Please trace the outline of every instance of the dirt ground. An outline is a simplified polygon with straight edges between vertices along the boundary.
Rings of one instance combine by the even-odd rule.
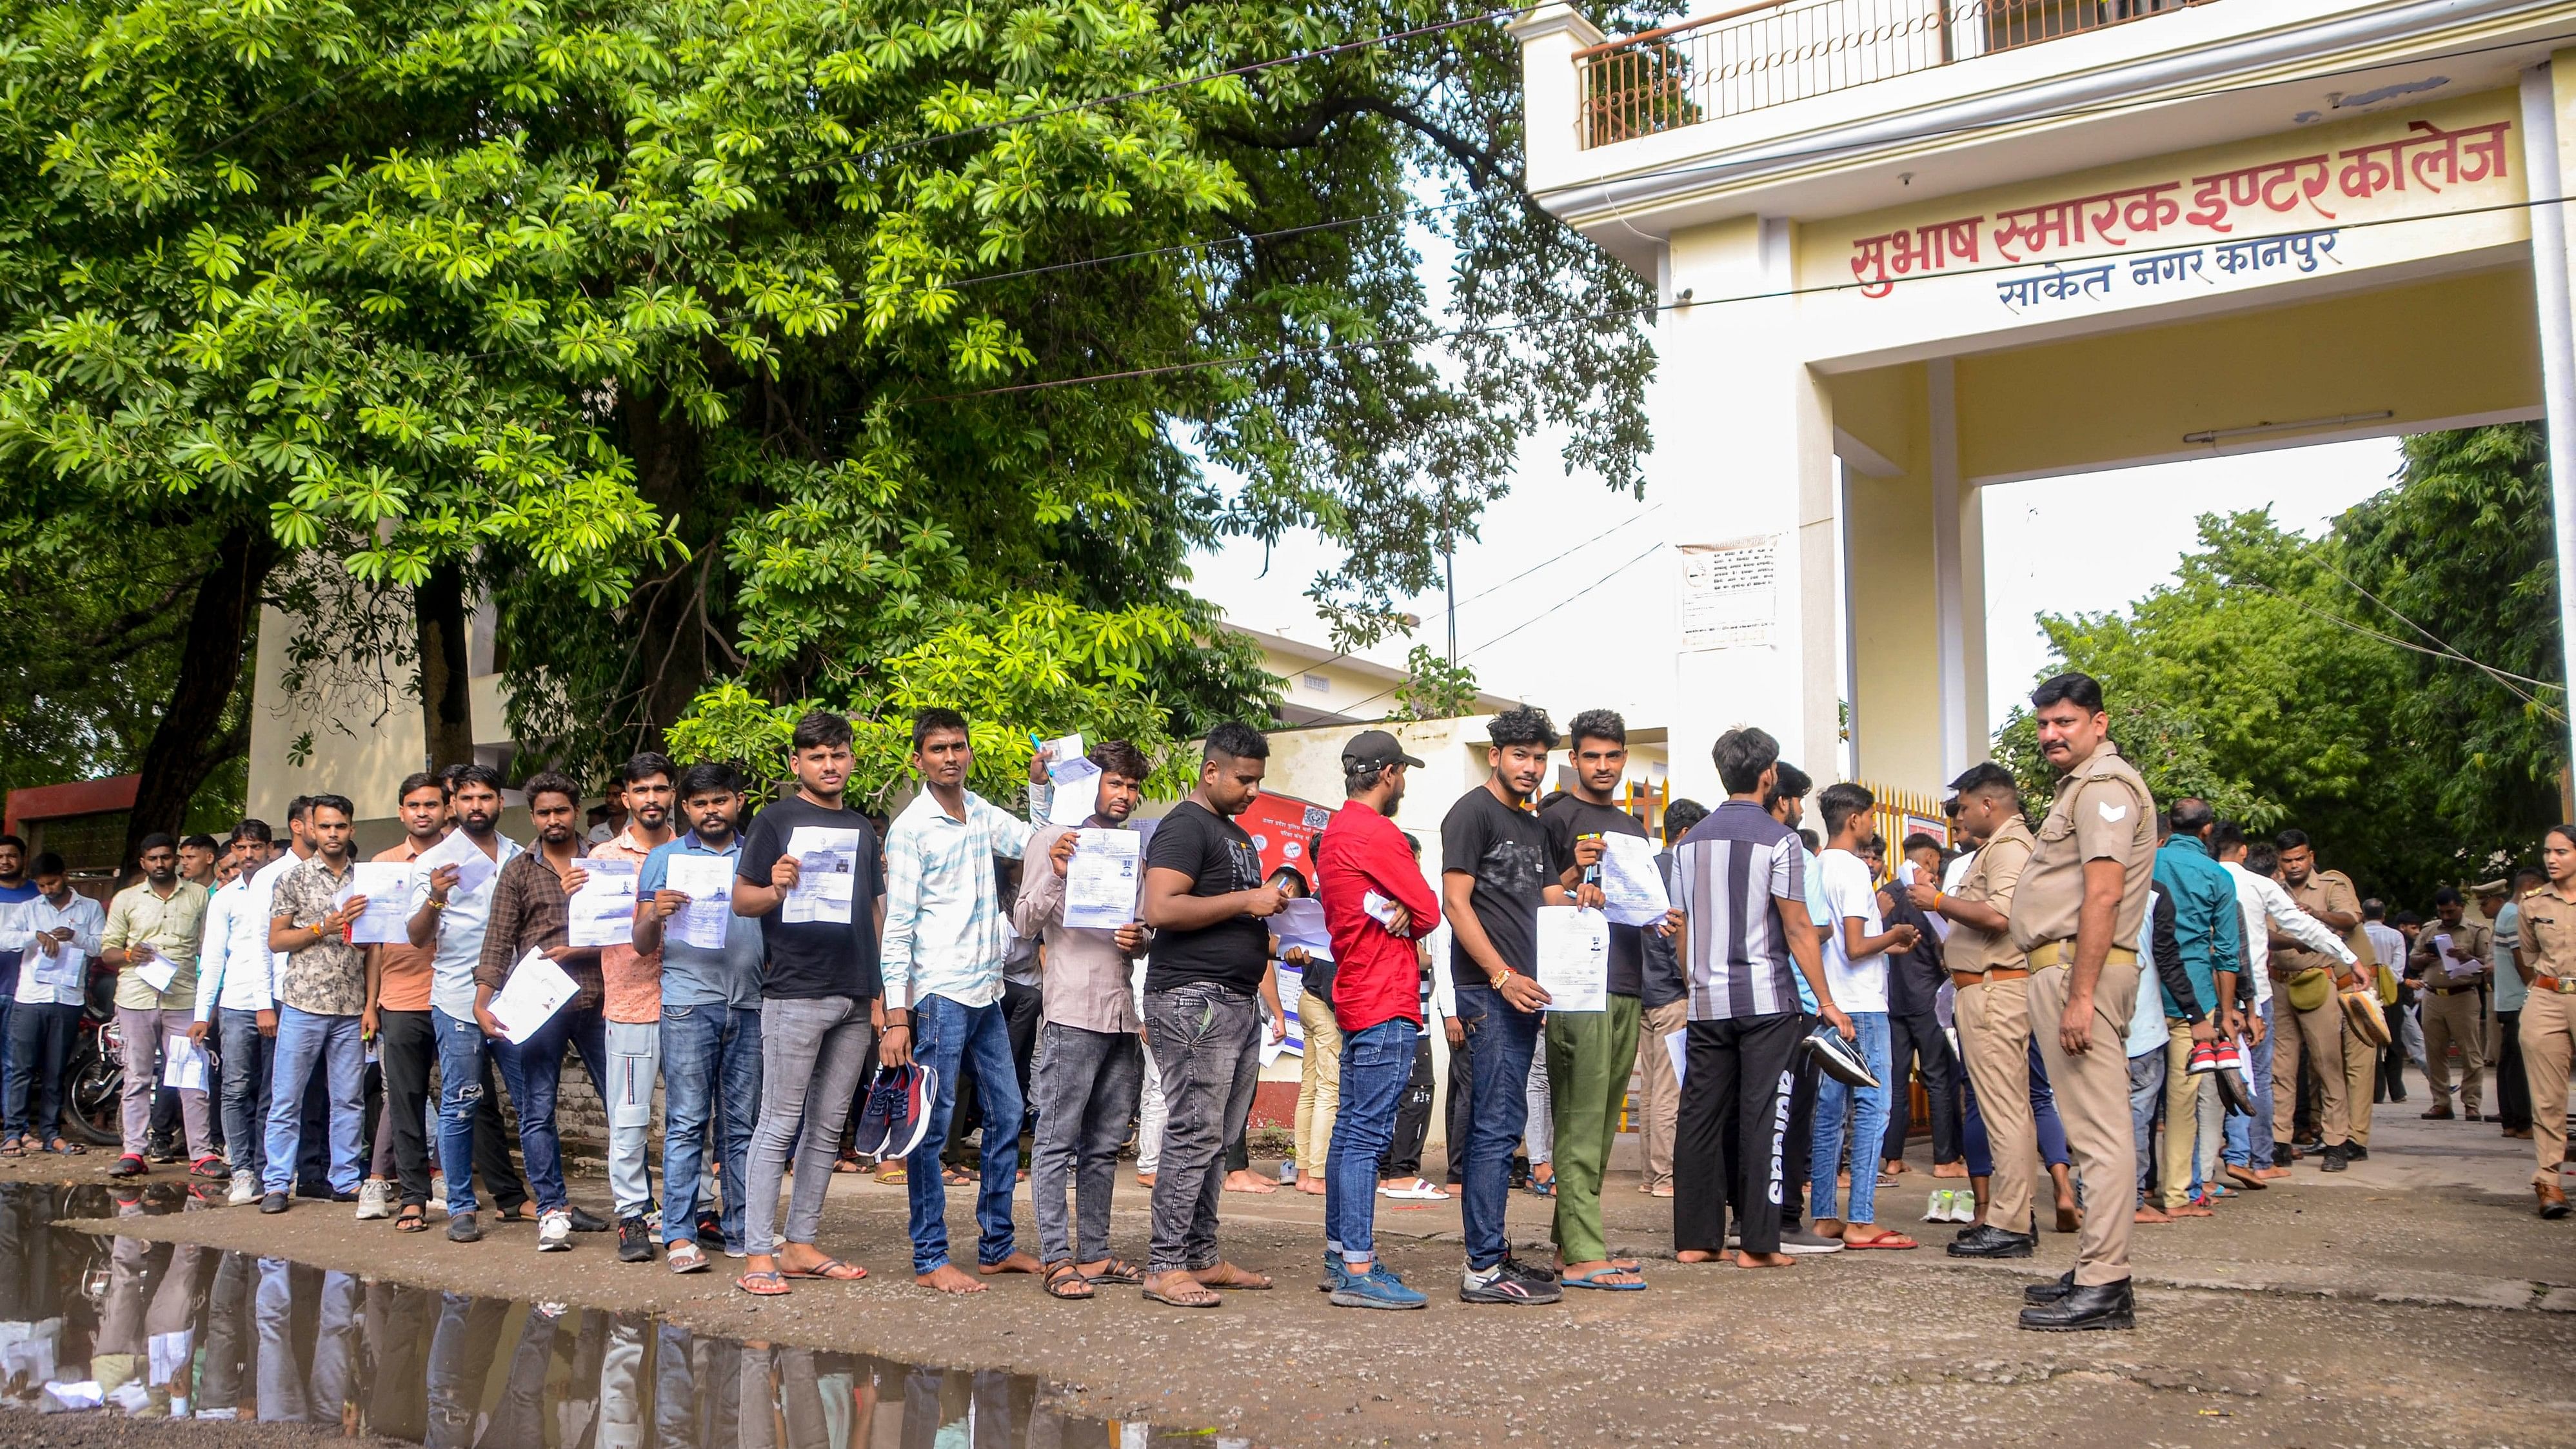
[[[2380,1109],[2371,1160],[2333,1177],[2302,1164],[2292,1181],[2222,1204],[2218,1218],[2136,1230],[2139,1331],[2058,1337],[2016,1331],[2020,1287],[2069,1265],[2073,1239],[2048,1233],[2033,1264],[1964,1265],[1937,1251],[1953,1229],[1917,1222],[1932,1184],[1923,1147],[1879,1216],[1924,1240],[1920,1252],[1848,1253],[1762,1274],[1671,1261],[1669,1203],[1638,1194],[1634,1173],[1614,1173],[1605,1208],[1613,1246],[1647,1258],[1645,1293],[1574,1293],[1558,1308],[1472,1308],[1455,1301],[1459,1225],[1456,1204],[1378,1204],[1383,1257],[1433,1301],[1417,1314],[1333,1310],[1313,1288],[1321,1258],[1320,1199],[1287,1192],[1225,1199],[1227,1255],[1278,1278],[1276,1292],[1229,1294],[1221,1310],[1184,1313],[1113,1288],[1087,1304],[1050,1301],[1031,1278],[998,1279],[988,1293],[954,1300],[911,1285],[903,1189],[836,1177],[822,1244],[873,1272],[859,1285],[801,1283],[788,1299],[756,1301],[732,1289],[733,1262],[689,1279],[615,1261],[611,1238],[585,1234],[571,1254],[535,1254],[532,1226],[503,1226],[472,1247],[353,1221],[347,1208],[301,1202],[283,1218],[221,1207],[96,1224],[94,1230],[206,1243],[451,1290],[664,1314],[698,1332],[946,1365],[1007,1368],[1047,1379],[1066,1413],[1211,1429],[1261,1445],[1590,1443],[1990,1445],[2034,1432],[2143,1445],[2576,1445],[2576,1220],[2543,1224],[2530,1211],[2528,1143],[2503,1141],[2492,1124],[2420,1121],[2421,1083],[2410,1103]],[[77,1431],[0,1415],[0,1444],[159,1444],[95,1419]],[[1146,1192],[1122,1171],[1114,1247],[1144,1258]],[[1543,1257],[1549,1203],[1515,1194],[1513,1238]],[[971,1191],[949,1192],[951,1242],[973,1242]],[[0,1176],[62,1180],[58,1161],[0,1165]],[[576,1179],[575,1199],[606,1211],[604,1181]],[[1025,1184],[1018,1197],[1020,1242],[1034,1246]]]

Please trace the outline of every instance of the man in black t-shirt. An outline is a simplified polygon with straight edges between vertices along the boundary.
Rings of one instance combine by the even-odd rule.
[[[1526,803],[1541,781],[1558,734],[1543,711],[1522,707],[1497,716],[1489,729],[1489,780],[1454,804],[1443,824],[1443,916],[1452,924],[1456,1014],[1471,1044],[1471,1087],[1461,1209],[1468,1256],[1460,1297],[1470,1303],[1528,1304],[1557,1302],[1562,1294],[1553,1272],[1510,1257],[1505,1229],[1510,1157],[1527,1124],[1527,1082],[1548,994],[1535,980],[1537,912],[1542,905],[1574,904],[1582,865],[1554,858],[1544,825]],[[1599,905],[1598,888],[1581,886],[1585,903]],[[1585,854],[1597,860],[1597,841]]]
[[[865,818],[845,806],[843,793],[853,760],[851,726],[841,715],[815,710],[797,722],[791,744],[797,790],[762,810],[745,833],[731,901],[735,915],[759,919],[763,936],[762,1097],[748,1162],[746,1216],[747,1269],[736,1285],[758,1297],[783,1295],[790,1277],[848,1281],[866,1276],[864,1270],[824,1254],[813,1245],[840,1135],[875,1036],[874,1015],[880,993],[878,952],[884,907],[877,834]],[[782,1252],[772,1234],[790,1149],[795,1150],[794,1191],[784,1226]]]
[[[1168,1115],[1151,1203],[1152,1245],[1143,1291],[1147,1299],[1181,1307],[1217,1307],[1217,1288],[1268,1289],[1269,1278],[1222,1261],[1215,1242],[1222,1181],[1219,1165],[1229,1129],[1247,1113],[1258,1074],[1259,996],[1269,957],[1269,932],[1263,921],[1284,907],[1285,893],[1264,881],[1258,850],[1234,819],[1250,806],[1265,776],[1268,741],[1246,725],[1228,722],[1208,732],[1198,788],[1160,822],[1146,853],[1139,915],[1156,933],[1145,977],[1144,1016],[1148,1043],[1166,1096]]]
[[[1545,1023],[1548,1076],[1555,1131],[1555,1235],[1564,1282],[1575,1286],[1633,1290],[1645,1286],[1634,1260],[1609,1259],[1601,1224],[1600,1193],[1637,1049],[1642,1010],[1643,968],[1647,931],[1666,936],[1680,923],[1678,911],[1650,927],[1611,922],[1605,1010],[1594,1012],[1550,1012]],[[1643,825],[1615,802],[1628,761],[1623,717],[1610,710],[1590,710],[1576,716],[1568,727],[1575,774],[1574,789],[1552,795],[1539,809],[1554,862],[1576,862],[1578,871],[1601,858],[1612,835],[1650,841]],[[1635,852],[1637,862],[1651,862],[1649,843]]]

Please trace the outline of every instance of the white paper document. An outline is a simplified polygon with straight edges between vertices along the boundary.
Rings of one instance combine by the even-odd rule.
[[[1569,906],[1542,907],[1537,911],[1536,980],[1550,995],[1549,1012],[1598,1012],[1606,1009],[1609,919],[1604,912]]]
[[[147,943],[135,943],[128,949],[137,959],[134,968],[136,977],[158,994],[169,990],[177,974],[177,964]]]
[[[858,844],[858,830],[799,825],[790,834],[786,852],[799,861],[799,878],[782,903],[780,920],[785,923],[849,923],[852,919]]]
[[[1138,891],[1142,872],[1140,836],[1128,830],[1086,829],[1077,832],[1075,853],[1068,863],[1064,894],[1063,923],[1070,928],[1117,930],[1137,919]]]
[[[588,879],[568,900],[568,944],[587,948],[630,944],[637,897],[638,863],[629,859],[597,858],[579,861]]]
[[[359,862],[353,866],[350,887],[334,897],[335,908],[353,896],[364,897],[368,904],[352,925],[350,940],[357,945],[386,944],[407,945],[413,865],[409,862]]]
[[[1605,913],[1611,922],[1622,925],[1648,927],[1662,924],[1671,906],[1656,859],[1653,843],[1646,838],[1616,833],[1604,834],[1599,884],[1605,899]]]
[[[735,871],[735,858],[675,853],[667,858],[667,888],[689,896],[689,903],[664,923],[667,936],[697,949],[716,950],[724,946],[732,914],[730,901]]]
[[[523,1042],[577,994],[578,984],[541,950],[533,948],[514,965],[504,986],[490,1001],[489,1010],[502,1026],[504,1038],[515,1044]]]
[[[473,895],[480,890],[497,874],[498,866],[461,828],[453,831],[432,847],[415,858],[414,864],[424,878],[440,866],[456,866],[459,877],[451,892],[451,899]]]
[[[82,988],[85,984],[87,956],[79,947],[70,942],[57,941],[51,954],[35,953],[35,980],[45,985],[62,988]],[[32,945],[28,950],[34,952]]]
[[[1288,900],[1284,909],[1270,919],[1270,931],[1279,938],[1282,952],[1292,947],[1304,947],[1313,959],[1332,960],[1332,945],[1320,901],[1310,898]]]
[[[1079,828],[1096,813],[1101,774],[1100,769],[1085,757],[1078,755],[1051,762],[1048,768],[1053,787],[1047,822]]]
[[[170,1034],[165,1039],[163,1086],[182,1091],[203,1091],[208,1089],[208,1058],[203,1048],[183,1034]]]

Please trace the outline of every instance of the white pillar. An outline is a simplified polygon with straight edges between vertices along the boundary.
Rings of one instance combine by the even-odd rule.
[[[1676,793],[1711,802],[1721,794],[1708,750],[1718,734],[1740,723],[1760,726],[1779,739],[1785,757],[1825,784],[1839,775],[1837,638],[1839,528],[1830,398],[1803,358],[1795,296],[1668,312],[1655,341],[1663,357],[1657,475],[1649,481],[1671,509],[1668,535],[1676,545],[1736,545],[1737,580],[1748,558],[1768,563],[1769,580],[1759,589],[1738,588],[1725,603],[1731,617],[1759,616],[1762,626],[1739,631],[1718,647],[1693,648],[1686,595],[1670,749]],[[1705,297],[1756,296],[1792,289],[1793,227],[1786,219],[1745,217],[1678,235],[1671,241],[1671,282]]]
[[[1524,73],[1524,117],[1531,123],[1525,141],[1525,185],[1532,193],[1542,193],[1568,175],[1582,147],[1580,77],[1574,53],[1606,39],[1601,31],[1567,3],[1546,3],[1506,28],[1522,45]]]
[[[2558,590],[2561,612],[2563,678],[2576,683],[2576,342],[2576,313],[2571,313],[2569,258],[2564,204],[2566,167],[2562,155],[2559,116],[2564,107],[2553,63],[2524,72],[2521,85],[2524,161],[2529,198],[2531,242],[2544,388],[2545,426],[2553,495]],[[2571,737],[2569,760],[2576,763],[2576,737]],[[2576,730],[2576,709],[2567,710],[2571,730]],[[2576,52],[2559,53],[2575,60]]]

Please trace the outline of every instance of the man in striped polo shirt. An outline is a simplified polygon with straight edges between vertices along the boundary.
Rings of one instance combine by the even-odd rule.
[[[1687,1049],[1674,1152],[1676,1249],[1681,1262],[1709,1261],[1722,1255],[1731,1202],[1740,1243],[1735,1262],[1745,1268],[1793,1266],[1797,1259],[1780,1251],[1790,1093],[1802,1019],[1797,981],[1803,977],[1827,1021],[1849,1041],[1856,1027],[1831,998],[1806,901],[1805,860],[1799,839],[1761,803],[1778,776],[1778,744],[1767,732],[1746,726],[1720,736],[1712,754],[1728,799],[1687,834],[1676,850],[1677,903],[1687,918],[1680,946],[1688,993]]]

